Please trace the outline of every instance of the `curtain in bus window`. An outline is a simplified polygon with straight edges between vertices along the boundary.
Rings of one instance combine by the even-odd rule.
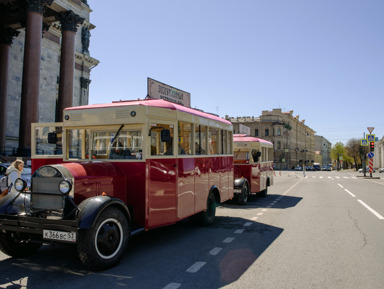
[[[174,136],[173,125],[161,124],[151,124],[151,154],[152,156],[161,155],[173,155],[173,138]],[[169,130],[170,132],[170,140],[166,142],[161,141],[161,131],[163,130]]]
[[[198,155],[204,155],[206,154],[207,144],[207,126],[195,125],[195,154]]]
[[[179,126],[178,128],[179,134],[178,138],[179,154],[192,154],[192,136],[193,138],[192,131],[192,125],[191,123],[179,122]]]
[[[214,128],[209,128],[209,154],[218,154],[218,129]]]

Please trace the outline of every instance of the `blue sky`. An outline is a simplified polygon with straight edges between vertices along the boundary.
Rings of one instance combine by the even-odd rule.
[[[144,98],[147,93],[147,76],[191,93],[191,106],[224,116],[259,116],[263,110],[280,108],[284,111],[292,110],[310,127],[333,143],[340,141],[344,143],[351,138],[360,138],[368,132],[367,127],[375,127],[374,133],[381,139],[384,135],[384,33],[384,0],[196,0],[192,1],[176,0],[143,0],[139,1],[123,0],[105,1],[87,0],[92,10],[91,23],[97,26],[91,33],[90,54],[101,63],[91,71],[90,104],[120,100]]]

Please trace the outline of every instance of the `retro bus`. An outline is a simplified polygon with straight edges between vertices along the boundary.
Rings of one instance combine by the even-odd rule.
[[[250,194],[258,194],[265,197],[269,186],[273,185],[273,144],[266,140],[242,134],[234,134],[233,138],[234,158],[234,191],[237,202],[242,205],[246,204],[248,198]]]
[[[29,192],[25,190],[25,183],[19,178],[15,184],[20,193],[17,198],[9,195],[0,201],[0,249],[8,255],[19,256],[34,253],[43,243],[66,242],[76,245],[80,260],[91,270],[102,270],[115,265],[122,257],[129,238],[137,232],[171,224],[190,216],[203,225],[210,225],[215,220],[216,205],[233,198],[233,146],[232,123],[217,116],[162,100],[150,99],[146,100],[125,101],[65,108],[63,123],[32,124],[32,184]]]

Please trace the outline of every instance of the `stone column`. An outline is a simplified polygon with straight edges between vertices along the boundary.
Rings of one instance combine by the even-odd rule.
[[[58,20],[60,20],[62,32],[61,57],[60,64],[60,79],[59,88],[58,111],[58,118],[56,121],[63,122],[63,111],[64,109],[73,105],[74,83],[75,57],[75,37],[77,30],[78,24],[82,24],[85,19],[75,14],[71,11],[67,11],[59,14]]]
[[[22,156],[30,156],[31,152],[31,123],[38,122],[39,98],[40,73],[41,53],[42,29],[43,15],[46,5],[50,5],[54,0],[27,0],[26,13],[26,29],[24,53],[24,61],[22,85],[21,107],[20,116],[19,145],[18,154]]]
[[[18,36],[19,32],[15,30],[8,27],[0,27],[0,155],[4,152],[6,141],[5,136],[6,138],[7,116],[7,103],[8,93],[9,65],[9,61],[10,47],[12,43],[13,37]]]

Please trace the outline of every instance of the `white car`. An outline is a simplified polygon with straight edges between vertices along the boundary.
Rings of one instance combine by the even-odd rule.
[[[379,171],[379,173],[384,173],[384,168],[380,168]]]
[[[361,167],[358,171],[359,173],[363,173],[363,169]],[[369,168],[367,165],[366,169],[366,173],[369,173]],[[376,168],[373,168],[373,172],[376,172],[375,169]]]

